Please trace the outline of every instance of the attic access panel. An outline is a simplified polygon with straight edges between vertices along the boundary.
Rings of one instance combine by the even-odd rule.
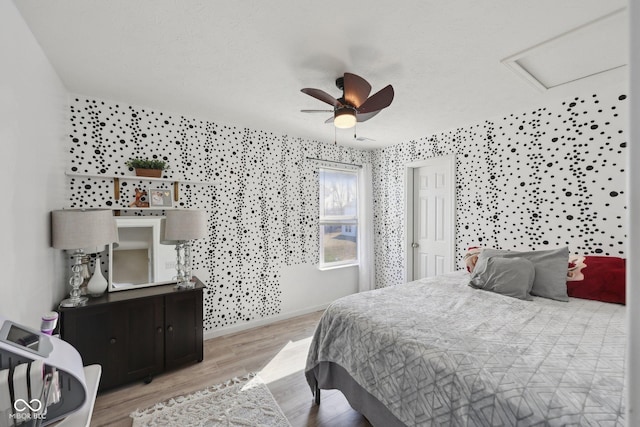
[[[543,91],[594,75],[607,72],[628,65],[628,19],[625,7],[532,47],[503,60],[503,63],[539,90]]]

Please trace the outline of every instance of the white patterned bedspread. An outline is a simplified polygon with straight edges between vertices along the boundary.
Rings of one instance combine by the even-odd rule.
[[[424,279],[398,286],[347,296],[336,301],[328,307],[318,326],[309,352],[306,369],[310,370],[320,361],[334,362],[345,368],[356,382],[381,402],[400,420],[408,426],[442,425],[447,426],[624,426],[625,306],[571,298],[569,303],[534,297],[534,301],[524,301],[469,287],[467,272],[457,272],[436,278]]]

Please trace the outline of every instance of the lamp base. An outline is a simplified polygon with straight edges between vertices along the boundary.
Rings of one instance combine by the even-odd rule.
[[[177,281],[175,288],[178,289],[194,289],[195,287],[195,281],[179,281],[178,283]]]
[[[74,307],[83,306],[87,304],[88,298],[83,296],[76,298],[68,298],[61,301],[59,305],[61,307]]]
[[[80,286],[83,281],[81,274],[82,264],[82,259],[85,255],[83,249],[76,249],[72,256],[75,262],[71,269],[72,270],[72,274],[69,280],[69,284],[71,285],[71,290],[69,298],[62,300],[59,305],[61,307],[77,307],[86,305],[88,298],[80,295]]]

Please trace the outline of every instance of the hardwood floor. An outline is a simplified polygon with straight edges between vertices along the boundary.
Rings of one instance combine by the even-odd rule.
[[[259,372],[293,427],[311,426],[316,427],[371,427],[370,423],[361,415],[352,409],[342,394],[334,390],[322,390],[322,405],[316,406],[304,376],[304,368],[308,346],[322,311],[294,318],[234,334],[207,340],[204,344],[204,362],[159,375],[149,384],[138,383],[102,393],[97,397],[91,426],[132,426],[129,414],[138,408],[144,408],[178,395],[183,395],[249,372]]]

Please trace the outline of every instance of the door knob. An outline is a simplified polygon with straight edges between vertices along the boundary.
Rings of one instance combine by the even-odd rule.
[[[413,247],[411,248],[415,248],[414,249],[419,247],[419,244],[414,242],[411,246]]]

